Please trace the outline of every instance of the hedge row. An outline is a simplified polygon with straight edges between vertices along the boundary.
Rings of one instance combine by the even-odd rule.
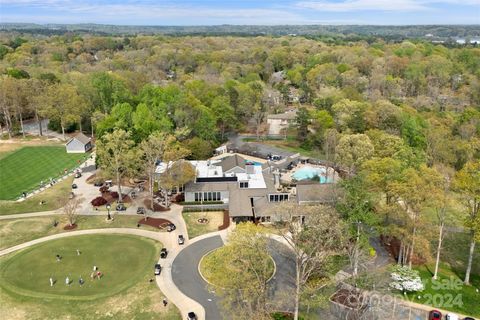
[[[191,201],[187,202],[183,201],[185,202],[181,202],[178,204],[185,205],[204,205],[219,204],[223,204],[223,201],[203,201],[203,203],[201,202],[195,201]]]

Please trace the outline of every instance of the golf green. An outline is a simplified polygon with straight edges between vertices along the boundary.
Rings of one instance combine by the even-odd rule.
[[[31,297],[70,300],[92,300],[109,296],[116,294],[134,285],[148,273],[153,273],[153,269],[156,259],[156,248],[153,240],[127,235],[82,235],[54,240],[31,247],[15,254],[0,265],[0,286],[6,290],[17,294]],[[91,279],[94,265],[103,276],[99,279]],[[78,283],[81,276],[85,282],[82,286]],[[55,281],[54,285],[50,286],[50,276]],[[65,284],[67,276],[71,281],[70,285]],[[57,262],[56,255],[61,255],[61,260]],[[78,248],[80,254],[76,253]]]
[[[65,169],[70,170],[78,166],[78,162],[90,155],[86,154],[67,154],[64,146],[40,146],[36,147],[24,147],[8,155],[0,160],[0,200],[12,200],[21,196],[22,192],[27,192],[32,191],[38,187],[41,181],[47,182],[52,178],[56,178],[63,175]]]

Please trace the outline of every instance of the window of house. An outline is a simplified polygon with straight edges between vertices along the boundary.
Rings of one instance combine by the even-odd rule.
[[[287,194],[270,194],[269,197],[269,201],[272,202],[276,202],[287,201],[289,199],[289,195]]]
[[[221,192],[195,192],[195,200],[196,202],[205,201],[221,201]]]
[[[248,181],[246,182],[240,182],[240,188],[248,188]]]

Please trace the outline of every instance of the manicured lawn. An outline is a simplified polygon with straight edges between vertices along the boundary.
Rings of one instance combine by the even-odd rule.
[[[8,200],[0,200],[0,215],[5,215],[25,213],[47,211],[55,210],[61,208],[67,200],[69,195],[74,178],[69,176],[68,178],[60,182],[36,195],[30,197],[25,200],[20,202]],[[40,201],[44,201],[44,205],[40,205]]]
[[[223,211],[213,211],[211,212],[184,212],[183,215],[185,221],[187,225],[188,234],[190,239],[198,236],[204,234],[211,232],[218,231],[218,227],[223,224]],[[208,223],[202,224],[197,221],[201,218],[208,218]]]
[[[171,302],[164,308],[162,304],[163,295],[154,282],[148,281],[153,277],[153,265],[157,259],[158,252],[162,244],[148,239],[125,235],[88,235],[55,240],[0,258],[1,265],[0,270],[0,313],[4,319],[118,319],[122,320],[133,319],[181,319],[179,312]],[[93,264],[105,275],[101,280],[90,280]],[[58,280],[52,288],[48,282],[51,276]],[[65,283],[66,275],[74,281],[68,287]],[[85,283],[82,287],[78,282],[79,276],[84,277]],[[62,255],[62,260],[58,263],[55,258],[56,253]],[[81,250],[80,256],[76,252],[77,248]]]
[[[24,147],[8,155],[0,160],[0,168],[1,172],[0,177],[0,199],[5,200],[12,200],[20,197],[22,192],[28,192],[36,189],[41,181],[47,181],[51,178],[56,178],[63,175],[64,169],[70,170],[78,165],[77,161],[82,160],[89,155],[81,154],[67,154],[64,146],[42,146],[38,147]]]
[[[65,216],[50,216],[46,217],[40,217],[20,219],[16,219],[0,220],[0,249],[4,249],[10,247],[29,241],[42,237],[54,234],[68,232],[62,228],[67,224],[67,220]],[[104,216],[78,216],[77,221],[78,227],[74,230],[79,230],[105,228],[118,228],[122,227],[137,228],[137,222],[142,217],[136,216],[127,216],[115,215],[113,222],[107,222]],[[140,227],[143,230],[158,231],[156,228],[144,225]],[[60,222],[57,227],[52,226],[54,221]]]
[[[463,285],[463,277],[459,278],[456,274],[446,263],[441,266],[438,280],[435,282],[432,281],[432,274],[434,269],[434,265],[427,265],[416,267],[419,272],[422,279],[426,285],[424,291],[409,295],[410,299],[415,302],[429,305],[447,310],[452,311],[471,316],[480,317],[480,293],[477,293],[475,289],[480,287],[480,276],[475,274],[471,274],[471,286]]]
[[[1,285],[8,291],[12,291],[18,294],[33,297],[67,300],[90,300],[108,296],[122,291],[136,283],[141,275],[146,273],[150,270],[156,259],[156,251],[152,241],[146,239],[123,235],[88,235],[55,240],[35,246],[19,252],[3,263],[1,267]],[[104,275],[100,280],[93,280],[89,277],[95,264]],[[77,282],[81,275],[86,283],[81,287]],[[50,276],[57,281],[54,286],[50,286],[49,281]],[[67,276],[74,282],[70,285],[64,284]],[[59,254],[62,258],[60,262],[56,261],[55,254]],[[76,249],[80,250],[81,254],[77,256]]]

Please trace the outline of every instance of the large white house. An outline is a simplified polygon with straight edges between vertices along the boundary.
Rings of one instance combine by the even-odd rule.
[[[287,167],[289,163],[284,161],[261,163],[254,162],[236,154],[229,154],[220,159],[215,159],[195,161],[188,161],[194,167],[196,174],[194,180],[179,188],[184,194],[185,202],[189,203],[194,202],[207,205],[213,202],[221,202],[229,211],[230,217],[235,221],[253,220],[270,221],[271,214],[270,209],[274,203],[285,201],[295,201],[306,204],[311,203],[323,203],[331,201],[315,193],[320,192],[324,194],[330,187],[325,185],[320,191],[316,186],[301,185],[296,192],[288,191],[284,191],[280,185],[280,171]],[[157,173],[161,174],[166,168],[167,164],[161,162],[157,168]],[[290,161],[297,161],[295,157]]]

